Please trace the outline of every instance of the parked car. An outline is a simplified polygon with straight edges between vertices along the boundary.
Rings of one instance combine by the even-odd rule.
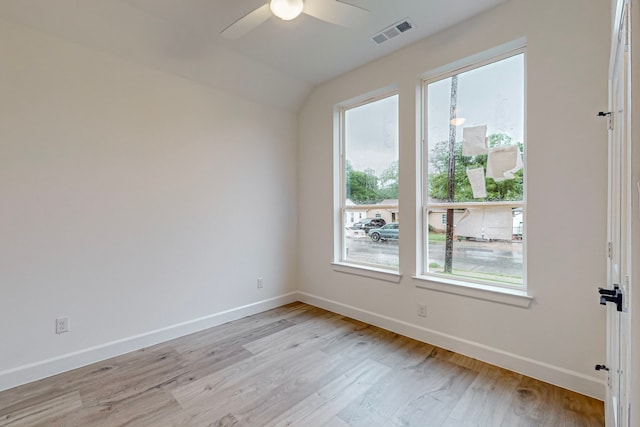
[[[384,225],[383,227],[370,229],[369,231],[369,235],[373,242],[377,242],[381,240],[397,240],[399,231],[399,223],[395,222]]]
[[[353,225],[352,229],[364,229],[365,233],[369,233],[370,229],[376,228],[380,228],[386,224],[385,220],[381,218],[364,218],[358,222]]]

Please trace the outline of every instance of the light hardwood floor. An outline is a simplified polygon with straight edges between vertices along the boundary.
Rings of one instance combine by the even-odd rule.
[[[329,312],[299,302],[272,310],[0,393],[0,426],[206,426],[210,427],[289,426],[443,427],[466,426],[496,427],[501,426],[603,426],[604,422],[602,402]]]

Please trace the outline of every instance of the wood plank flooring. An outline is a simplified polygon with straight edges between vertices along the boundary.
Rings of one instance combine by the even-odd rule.
[[[0,393],[0,426],[142,426],[273,427],[281,426],[390,427],[429,427],[604,426],[602,402],[348,318],[300,303],[295,303],[154,346]]]

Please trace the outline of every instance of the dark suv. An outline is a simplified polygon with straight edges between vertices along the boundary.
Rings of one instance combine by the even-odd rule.
[[[379,228],[385,225],[386,221],[381,218],[364,218],[358,222],[353,225],[352,229],[363,229],[368,235],[369,230],[375,228]]]

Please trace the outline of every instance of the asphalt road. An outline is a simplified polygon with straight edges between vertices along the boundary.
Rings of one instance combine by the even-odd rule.
[[[453,268],[470,272],[483,273],[497,273],[508,276],[521,276],[523,268],[522,242],[486,242],[454,241]],[[353,261],[393,267],[398,267],[398,255],[399,249],[397,241],[387,241],[373,242],[369,237],[364,238],[347,238],[347,258]],[[434,242],[429,245],[429,263],[436,263],[443,267],[444,259],[445,246],[444,242]]]

